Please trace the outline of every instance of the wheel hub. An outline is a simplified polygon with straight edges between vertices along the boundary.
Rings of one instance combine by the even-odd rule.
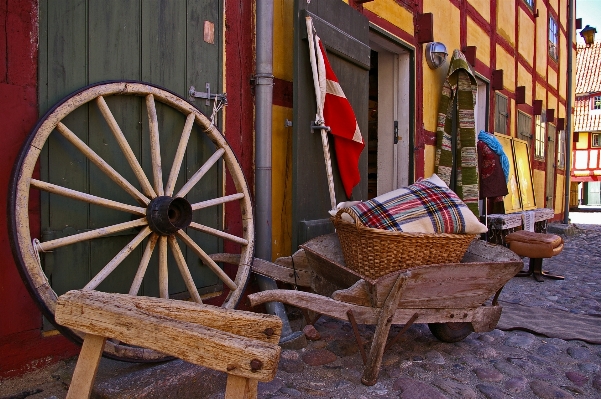
[[[150,229],[156,233],[162,235],[171,235],[181,229],[188,227],[192,219],[192,208],[189,202],[183,198],[175,198],[168,196],[160,196],[153,199],[148,206],[146,215]]]

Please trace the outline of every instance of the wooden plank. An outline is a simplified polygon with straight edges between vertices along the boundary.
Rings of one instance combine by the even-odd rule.
[[[96,2],[87,0],[87,18],[86,47],[79,50],[85,52],[88,62],[87,69],[88,83],[120,79],[141,80],[140,69],[141,35],[140,0],[127,1],[111,0]],[[95,150],[97,154],[117,171],[130,183],[142,190],[132,169],[126,160],[110,128],[97,105],[91,102],[86,118],[89,128],[89,138],[88,145]],[[144,105],[144,98],[113,96],[105,96],[106,102],[137,159],[141,159],[140,138]],[[133,230],[131,237],[110,237],[90,241],[90,278],[100,271],[112,257],[117,253],[138,233]],[[116,272],[111,274],[97,289],[115,292],[128,292],[143,252],[142,248],[137,248],[125,259]],[[102,172],[91,165],[89,173],[90,184],[89,189],[90,194],[101,196],[110,194],[110,199],[127,203],[132,202],[129,196]],[[101,227],[128,221],[130,216],[97,207],[89,207],[90,228]]]
[[[299,291],[277,289],[247,295],[252,307],[267,302],[278,301],[309,310],[341,320],[348,321],[347,310],[352,310],[358,324],[377,324],[379,317],[379,308],[356,305],[337,301],[320,295]],[[428,309],[420,308],[405,308],[399,307],[395,312],[392,322],[394,324],[405,324],[418,311],[420,323],[468,322],[473,320],[480,306],[471,308],[432,308]]]
[[[304,287],[310,287],[312,282],[312,276],[311,271],[304,269],[295,269],[283,266],[257,258],[255,258],[253,262],[252,271],[259,274],[270,277],[278,281]]]
[[[80,399],[89,398],[92,390],[98,367],[103,350],[106,338],[102,336],[87,334],[84,340],[73,375],[66,398],[69,399]]]
[[[107,301],[111,303],[116,298],[127,309],[136,309],[140,312],[147,314],[152,314],[158,317],[163,317],[188,323],[199,324],[219,330],[252,339],[277,344],[281,333],[282,321],[277,316],[229,309],[203,304],[198,304],[191,302],[149,297],[133,296],[122,294],[105,293],[97,291],[72,290],[60,297],[62,302],[84,301],[84,303],[92,303],[96,301],[101,304]]]
[[[74,291],[72,295],[60,297],[57,305],[56,314],[58,323],[87,333],[115,338],[123,342],[156,350],[182,359],[189,362],[242,377],[256,379],[260,381],[269,381],[275,377],[281,349],[278,345],[244,337],[201,325],[156,315],[151,311],[144,311],[124,301],[122,297],[109,294],[93,295],[89,296],[90,292]],[[229,310],[238,315],[246,312]]]
[[[395,311],[404,286],[409,276],[401,274],[397,279],[382,307],[380,310],[379,319],[373,338],[367,362],[365,366],[361,381],[364,384],[370,386],[376,384],[387,339]]]
[[[228,375],[226,386],[225,399],[256,399],[258,392],[258,381],[253,379],[244,378],[232,375]]]

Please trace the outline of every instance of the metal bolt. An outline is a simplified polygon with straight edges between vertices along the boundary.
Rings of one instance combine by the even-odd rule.
[[[231,371],[237,368],[236,367],[236,366],[232,364],[228,364],[226,368],[227,371]]]
[[[263,367],[263,363],[261,361],[257,359],[253,359],[252,361],[251,359],[250,366],[252,371],[255,372],[259,370]]]
[[[274,333],[274,332],[273,328],[266,328],[264,331],[264,333],[267,337],[271,337]]]
[[[450,318],[454,318],[454,314],[450,314]]]

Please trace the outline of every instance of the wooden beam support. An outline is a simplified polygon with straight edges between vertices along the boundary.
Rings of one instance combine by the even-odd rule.
[[[550,123],[554,123],[555,122],[554,111],[556,110],[552,109],[547,109],[546,112],[546,122]]]
[[[417,35],[418,43],[426,43],[434,41],[433,30],[433,13],[424,13],[422,14],[418,14],[416,24]]]
[[[543,100],[534,100],[533,103],[533,115],[541,115],[542,113]]]
[[[500,69],[498,70],[494,70],[492,73],[491,85],[493,90],[502,90],[504,86],[503,75],[503,71],[504,70]]]
[[[463,51],[464,54],[469,64],[474,67],[476,62],[476,55],[477,47],[475,46],[466,46]]]
[[[525,104],[526,100],[526,87],[524,86],[518,86],[516,89],[516,95],[515,93],[516,99],[516,104]]]

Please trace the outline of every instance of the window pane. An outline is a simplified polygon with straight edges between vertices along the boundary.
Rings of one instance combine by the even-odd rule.
[[[556,60],[558,59],[558,53],[557,49],[558,45],[558,30],[557,23],[551,15],[549,18],[549,55]]]
[[[508,103],[507,98],[500,94],[496,92],[495,99],[495,108],[496,106],[495,115],[495,124],[494,131],[503,134],[507,134],[508,116],[509,118],[508,109]]]
[[[557,162],[558,167],[561,168],[565,168],[565,158],[566,150],[565,135],[565,131],[560,131],[558,135]]]
[[[527,141],[529,145],[532,137],[532,117],[522,112],[518,112],[518,138]]]
[[[544,159],[545,153],[546,126],[544,118],[544,114],[542,115],[536,115],[535,120],[536,125],[535,137],[536,144],[535,145],[535,157],[537,158]]]

